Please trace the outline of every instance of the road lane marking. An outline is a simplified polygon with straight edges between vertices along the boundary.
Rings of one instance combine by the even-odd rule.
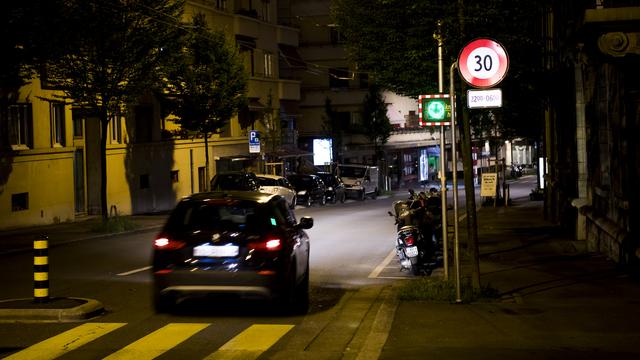
[[[369,274],[368,278],[378,278],[379,274],[384,270],[391,261],[396,254],[396,250],[394,248],[381,263]]]
[[[138,360],[153,359],[161,355],[210,325],[207,323],[171,323],[134,342],[105,358],[106,359],[134,359]]]
[[[152,266],[145,266],[147,267],[140,268],[125,272],[117,274],[117,276],[126,276],[134,274],[140,272],[146,271],[152,268]]]
[[[125,323],[86,323],[38,343],[10,356],[4,359],[17,360],[45,360],[54,359],[78,348],[83,345],[125,325]]]
[[[283,336],[294,327],[294,325],[264,324],[254,324],[230,340],[222,346],[215,352],[206,357],[205,360],[226,360],[237,359],[248,360],[257,359],[261,354],[272,346]]]

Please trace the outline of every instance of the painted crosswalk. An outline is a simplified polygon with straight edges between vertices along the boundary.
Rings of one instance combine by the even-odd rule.
[[[84,346],[95,340],[124,327],[127,323],[85,323],[28,347],[5,358],[11,360],[46,360],[55,359],[71,352],[81,352]],[[210,327],[211,323],[170,323],[148,334],[112,353],[103,359],[109,360],[126,359],[133,359],[140,360],[156,358],[181,344],[191,337]],[[255,359],[270,348],[292,329],[295,325],[281,324],[253,324],[238,334],[207,356],[205,360],[222,360],[239,359],[248,360]]]

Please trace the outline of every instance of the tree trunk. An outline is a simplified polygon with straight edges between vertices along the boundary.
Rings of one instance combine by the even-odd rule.
[[[205,183],[205,188],[208,190],[206,191],[210,190],[210,176],[209,167],[210,169],[209,162],[208,141],[208,133],[204,131],[203,136],[204,134],[205,154],[205,172],[206,176]]]

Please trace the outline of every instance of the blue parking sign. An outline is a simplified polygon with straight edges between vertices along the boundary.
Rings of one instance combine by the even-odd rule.
[[[260,153],[260,141],[259,132],[256,130],[250,130],[249,135],[249,152],[252,153]]]

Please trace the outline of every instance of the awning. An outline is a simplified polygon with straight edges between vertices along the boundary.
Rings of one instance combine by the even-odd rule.
[[[264,111],[266,107],[266,106],[260,102],[258,98],[248,98],[249,102],[248,107],[250,111],[257,111],[255,112]]]
[[[302,58],[298,52],[296,47],[290,45],[282,44],[278,44],[280,52],[281,57],[289,67],[302,69],[306,69],[306,62]]]
[[[235,36],[237,45],[241,47],[242,48],[252,49],[256,49],[256,39],[248,36],[242,35],[237,35]]]
[[[304,156],[313,156],[313,152],[308,152],[291,145],[284,145],[272,152],[267,152],[266,155],[276,157],[281,159],[297,157]]]

